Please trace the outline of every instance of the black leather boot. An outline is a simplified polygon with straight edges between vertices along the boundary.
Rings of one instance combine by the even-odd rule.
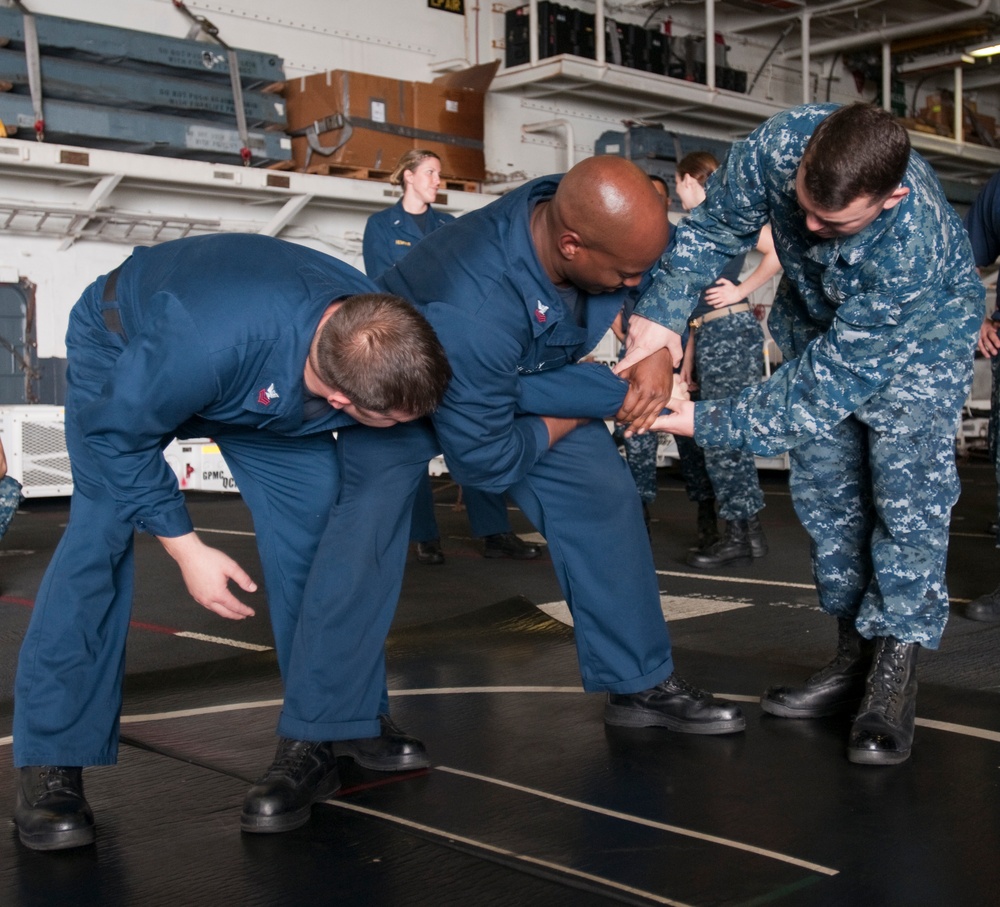
[[[838,637],[837,652],[834,660],[808,678],[800,687],[778,686],[768,688],[761,698],[761,709],[770,714],[787,718],[816,718],[854,710],[864,695],[867,675],[871,667],[875,643],[862,637],[855,628],[853,620],[838,618]]]
[[[893,637],[882,637],[877,640],[873,664],[867,680],[866,691],[851,729],[847,755],[852,763],[875,765],[897,765],[909,758],[914,734],[917,686],[916,667],[919,644],[905,643]]]
[[[768,543],[758,516],[754,515],[747,520],[747,528],[748,540],[750,547],[752,556],[755,558],[764,557],[768,552]]]
[[[995,621],[1000,620],[1000,586],[992,592],[979,597],[970,602],[965,611],[965,618],[980,621]]]
[[[82,768],[58,766],[27,766],[19,769],[14,817],[21,842],[31,849],[43,851],[67,849],[91,844],[95,839],[95,825],[92,811],[83,794]]]
[[[484,557],[489,558],[507,557],[519,560],[535,559],[541,554],[541,546],[526,542],[513,532],[507,532],[486,536],[484,542]]]
[[[395,725],[387,715],[380,715],[381,734],[377,737],[334,741],[330,744],[335,755],[349,757],[362,767],[370,770],[395,772],[427,768],[431,764],[424,744],[418,739],[408,735]]]
[[[241,819],[242,831],[257,833],[273,833],[289,831],[304,825],[310,818],[312,804],[329,796],[339,789],[340,783],[335,756],[330,743],[286,739],[281,738],[273,762],[264,774],[251,788],[245,798]]]
[[[723,734],[745,730],[745,718],[739,706],[716,698],[708,692],[696,688],[674,674],[653,688],[633,694],[608,694],[605,710],[605,722],[610,725],[628,727],[663,727],[679,732],[697,734]]]
[[[434,539],[426,542],[416,542],[417,558],[419,563],[427,565],[439,565],[443,564],[445,560],[439,539]]]
[[[697,529],[697,546],[694,550],[705,551],[719,540],[719,535],[714,498],[698,502]]]
[[[730,566],[744,566],[752,563],[753,554],[749,539],[749,528],[747,520],[727,520],[725,536],[706,549],[690,553],[686,562],[690,566],[702,569],[712,569]]]

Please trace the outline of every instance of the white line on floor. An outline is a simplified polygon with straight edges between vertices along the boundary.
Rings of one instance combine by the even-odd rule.
[[[443,839],[449,842],[456,842],[492,853],[584,880],[672,907],[689,907],[685,903],[575,869],[559,864],[522,854],[444,830],[407,820],[395,815],[368,808],[339,799],[329,799],[322,802],[327,805],[378,818]]]
[[[629,814],[611,810],[499,779],[445,766],[434,766],[434,771],[440,771],[488,783],[562,804],[577,809],[621,820],[643,826],[728,847],[790,864],[829,876],[837,875],[839,871],[831,868],[745,843]]]
[[[271,651],[273,647],[256,644],[190,631],[179,631],[173,634],[174,636],[193,639],[200,641],[255,651]]]

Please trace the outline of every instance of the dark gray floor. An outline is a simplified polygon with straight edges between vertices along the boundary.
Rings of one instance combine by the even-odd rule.
[[[993,474],[983,461],[962,463],[963,495],[955,511],[949,571],[954,610],[941,651],[921,653],[918,737],[911,761],[895,768],[856,767],[845,760],[846,719],[793,723],[764,716],[753,699],[771,682],[801,678],[833,653],[833,622],[818,612],[810,582],[807,541],[792,512],[783,474],[764,473],[770,555],[750,566],[710,576],[683,565],[696,516],[673,470],[660,470],[661,493],[653,508],[653,544],[680,671],[696,682],[745,701],[747,733],[719,739],[605,728],[600,697],[580,693],[571,631],[534,607],[562,599],[547,558],[533,563],[483,559],[446,482],[436,483],[447,564],[430,568],[411,561],[388,651],[394,715],[428,744],[435,767],[415,775],[379,776],[345,767],[345,790],[299,832],[259,838],[238,833],[238,812],[246,785],[270,759],[280,691],[264,606],[253,621],[228,623],[187,601],[180,579],[155,542],[139,539],[138,590],[130,643],[121,764],[87,772],[88,793],[98,815],[99,844],[74,853],[34,854],[19,846],[14,831],[0,837],[0,905],[118,904],[587,904],[975,905],[995,903],[1000,874],[1000,703],[996,657],[1000,626],[964,620],[961,603],[1000,584],[1000,554],[985,530],[996,509]],[[27,502],[0,546],[0,805],[12,787],[9,741],[12,667],[42,571],[68,513],[65,500]],[[248,515],[235,496],[191,495],[194,523],[259,577]],[[515,511],[515,529],[532,531]]]

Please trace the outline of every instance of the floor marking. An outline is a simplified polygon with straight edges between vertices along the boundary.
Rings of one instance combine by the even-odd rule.
[[[522,854],[477,840],[454,834],[445,830],[404,819],[394,815],[336,799],[322,800],[327,805],[377,818],[439,838],[449,842],[457,842],[473,848],[502,856],[520,862],[531,864],[559,874],[573,877],[672,907],[691,907],[685,903],[630,886],[546,860]]]
[[[745,608],[753,607],[753,603],[743,599],[730,600],[724,599],[694,597],[672,596],[661,593],[660,597],[662,613],[667,620],[675,621]],[[564,600],[541,603],[535,606],[551,618],[569,626],[573,626],[573,619],[567,604]]]
[[[448,695],[507,694],[575,694],[588,695],[580,687],[558,686],[479,686],[471,687],[423,688],[389,690],[390,698],[413,696]],[[283,704],[283,699],[271,699],[171,711],[121,716],[121,724],[165,721],[179,718],[192,717],[263,708],[280,708]],[[916,725],[930,729],[1000,743],[1000,732],[986,729],[917,717]],[[716,693],[717,697],[737,702],[758,703],[760,697],[740,694]],[[12,742],[12,736],[0,737],[0,746],[9,746]]]
[[[771,580],[726,576],[722,576],[715,574],[676,572],[678,571],[656,570],[657,575],[679,578],[699,579],[717,582],[747,585],[759,585],[784,587],[815,591],[815,585],[811,583],[797,583]]]
[[[254,651],[272,651],[273,647],[234,640],[206,634],[189,631],[177,631],[173,635],[186,638]]]
[[[437,765],[434,770],[456,775],[513,790],[577,809],[670,833],[716,844],[782,862],[825,875],[834,876],[839,874],[839,870],[741,842],[630,814],[611,810],[499,779],[448,767]]]
[[[195,531],[199,533],[221,534],[248,537],[255,537],[256,533],[253,531],[245,531],[196,527]]]

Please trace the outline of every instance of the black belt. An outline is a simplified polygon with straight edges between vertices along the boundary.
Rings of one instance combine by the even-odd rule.
[[[121,318],[120,309],[116,305],[103,307],[102,313],[105,326],[110,332],[118,334],[125,338],[126,336]],[[116,293],[118,277],[121,265],[108,274],[102,294],[102,304],[115,303],[117,299]]]

